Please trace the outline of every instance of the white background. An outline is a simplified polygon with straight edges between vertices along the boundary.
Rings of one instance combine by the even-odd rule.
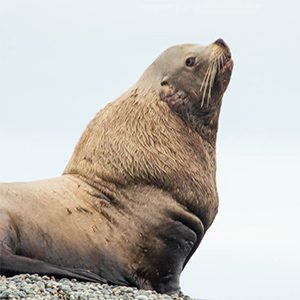
[[[299,1],[257,0],[218,0],[128,0],[124,1],[28,0],[0,0],[0,181],[25,181],[56,176],[61,173],[86,125],[99,109],[130,87],[139,77],[145,68],[167,47],[181,43],[193,43],[208,44],[221,37],[230,45],[235,63],[232,80],[224,98],[220,122],[217,150],[218,156],[218,184],[220,199],[220,208],[218,216],[195,254],[184,271],[181,280],[183,291],[191,296],[210,299],[231,300],[257,299],[288,300],[300,299],[300,195],[299,191],[300,151],[299,129],[300,41]]]

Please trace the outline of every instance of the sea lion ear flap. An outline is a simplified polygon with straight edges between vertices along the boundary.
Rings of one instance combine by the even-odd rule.
[[[163,77],[161,81],[160,85],[163,86],[169,85],[169,76],[167,75]]]
[[[184,91],[180,90],[176,91],[174,87],[167,82],[167,80],[165,84],[163,84],[163,80],[161,84],[162,85],[161,90],[159,94],[161,100],[165,102],[169,105],[169,107],[176,111],[183,109],[188,100],[187,94]]]
[[[167,103],[169,107],[173,110],[178,112],[184,109],[188,101],[187,93],[182,90],[177,90],[170,82],[170,77],[166,74],[162,79],[160,85],[161,85],[160,94],[159,92],[160,100],[161,100]]]

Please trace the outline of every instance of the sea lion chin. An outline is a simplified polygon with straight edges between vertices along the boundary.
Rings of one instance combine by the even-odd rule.
[[[135,85],[116,100],[97,113],[84,132],[62,176],[51,179],[26,183],[0,184],[0,274],[11,275],[22,273],[34,273],[121,285],[126,285],[168,293],[178,292],[180,274],[215,218],[218,208],[218,197],[215,178],[216,174],[215,147],[219,116],[223,95],[229,83],[233,66],[230,50],[223,40],[219,40],[206,47],[194,44],[177,45],[166,50],[149,66]]]

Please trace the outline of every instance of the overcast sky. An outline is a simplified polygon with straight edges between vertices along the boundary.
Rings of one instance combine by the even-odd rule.
[[[218,187],[220,199],[220,207],[218,216],[182,275],[181,284],[184,292],[194,297],[219,300],[269,299],[300,300],[300,198],[299,185],[300,157],[299,84],[300,23],[299,18],[300,5],[298,1],[260,0],[205,0],[160,0],[80,1],[74,0],[28,1],[0,0],[0,181],[25,181],[56,176],[62,172],[82,132],[89,121],[101,107],[113,100],[132,85],[139,77],[145,68],[168,46],[181,43],[209,44],[221,36],[231,47],[235,64],[232,80],[224,98],[221,115],[217,149],[218,157]]]

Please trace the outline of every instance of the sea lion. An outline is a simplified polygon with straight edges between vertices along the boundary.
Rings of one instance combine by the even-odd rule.
[[[215,150],[219,114],[223,95],[229,83],[233,66],[230,50],[223,40],[219,39],[207,47],[194,44],[177,45],[166,50],[152,63],[133,87],[119,98],[102,109],[86,128],[62,176],[52,179],[26,183],[4,183],[0,185],[0,274],[11,275],[22,273],[34,273],[132,286],[145,289],[153,289],[159,292],[172,293],[180,290],[179,281],[180,274],[214,219],[218,208],[218,199],[215,176],[216,171]]]

